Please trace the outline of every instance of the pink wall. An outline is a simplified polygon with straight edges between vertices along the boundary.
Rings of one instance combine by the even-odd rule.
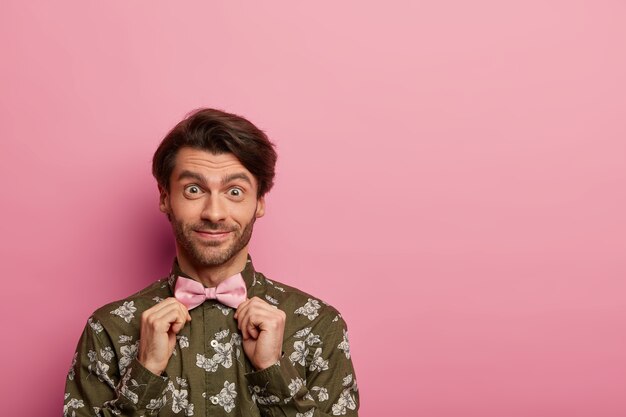
[[[3,269],[2,416],[58,416],[62,406],[64,380],[79,334],[89,314],[102,304],[131,293],[167,272],[173,252],[167,225],[157,209],[156,187],[149,173],[151,155],[161,138],[187,111],[200,106],[214,106],[245,115],[267,131],[280,147],[277,186],[268,198],[268,214],[257,226],[252,252],[257,268],[274,278],[303,288],[339,307],[349,323],[364,416],[491,417],[626,416],[626,217],[626,4],[621,1],[410,1],[384,5],[380,2],[297,2],[221,5],[214,2],[94,1],[54,2],[9,0],[0,5],[0,110],[1,252]],[[381,282],[395,287],[383,292]]]

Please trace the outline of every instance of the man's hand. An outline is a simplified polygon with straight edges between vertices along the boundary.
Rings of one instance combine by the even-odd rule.
[[[286,316],[284,312],[271,305],[257,297],[253,297],[240,304],[234,316],[238,321],[238,327],[242,333],[243,339],[243,346],[245,354],[257,370],[262,370],[274,364],[279,361],[282,353],[282,346]]]
[[[176,336],[184,326],[191,318],[186,307],[173,297],[169,297],[142,313],[141,320],[140,340],[138,356],[139,361],[146,369],[159,376],[165,369],[174,349],[176,342]]]

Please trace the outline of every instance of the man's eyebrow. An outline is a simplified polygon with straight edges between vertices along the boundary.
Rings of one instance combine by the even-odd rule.
[[[223,185],[227,184],[236,180],[242,180],[252,186],[252,181],[248,175],[242,172],[234,173],[226,176],[221,179],[221,184]],[[207,183],[204,177],[198,173],[191,171],[187,170],[183,170],[179,175],[177,179],[179,181],[185,179],[193,179],[202,184]]]
[[[250,185],[252,185],[252,182],[248,175],[242,172],[239,173],[236,173],[228,175],[222,178],[221,182],[223,186],[224,185],[233,181],[238,180],[242,180],[246,182]]]
[[[179,175],[177,179],[179,181],[183,179],[194,179],[199,182],[203,184],[205,183],[205,178],[201,175],[195,172],[194,172],[187,170],[183,170]]]

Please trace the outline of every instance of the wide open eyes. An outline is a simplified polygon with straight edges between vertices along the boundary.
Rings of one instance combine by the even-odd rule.
[[[194,184],[191,184],[184,187],[184,193],[187,197],[192,198],[196,198],[202,195],[203,191],[199,186]]]
[[[186,197],[191,199],[198,198],[206,193],[200,186],[194,184],[190,184],[184,187],[184,193]],[[244,191],[239,187],[233,187],[226,190],[226,195],[234,200],[242,200],[244,197]]]

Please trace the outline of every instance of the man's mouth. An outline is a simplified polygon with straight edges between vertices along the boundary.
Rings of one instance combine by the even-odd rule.
[[[218,231],[210,230],[196,230],[195,232],[202,237],[208,239],[216,239],[223,238],[227,236],[232,232],[228,230],[216,230]]]

